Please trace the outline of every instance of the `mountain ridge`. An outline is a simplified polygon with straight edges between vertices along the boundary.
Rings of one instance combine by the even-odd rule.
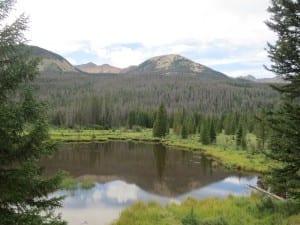
[[[134,65],[124,68],[120,68],[107,64],[98,65],[92,62],[89,62],[85,64],[77,65],[73,65],[65,58],[58,54],[40,47],[27,45],[26,47],[33,56],[40,58],[40,63],[38,66],[40,72],[60,73],[69,72],[74,73],[99,74],[134,75],[149,75],[178,76],[195,76],[207,79],[236,80],[244,80],[256,83],[285,83],[280,77],[258,79],[251,75],[234,78],[229,77],[223,73],[191,60],[183,56],[175,54],[171,54],[155,56],[144,61],[138,65]]]
[[[81,71],[87,73],[97,74],[100,73],[109,73],[118,74],[120,73],[122,69],[117,67],[112,66],[108,64],[106,64],[98,65],[92,62],[89,62],[89,63],[77,65],[75,67]]]
[[[51,51],[41,48],[37,46],[26,45],[26,51],[28,51],[33,57],[37,57],[41,60],[38,66],[39,71],[44,72],[60,72],[58,73],[65,72],[75,72],[75,73],[79,72],[69,61],[60,55]]]
[[[248,76],[241,76],[236,78],[239,79],[244,80],[257,83],[270,83],[277,84],[286,83],[286,81],[285,81],[279,76],[278,75],[274,77],[268,78],[255,78],[255,77],[251,75],[246,75]]]
[[[176,75],[180,75],[187,76],[185,75],[199,76],[203,76],[201,77],[216,79],[216,78],[223,79],[230,79],[229,77],[222,73],[214,70],[208,67],[201,64],[195,62],[187,58],[180,55],[172,54],[162,55],[153,57],[143,62],[137,66],[127,70],[125,74],[138,75],[150,75],[148,74],[163,75],[169,76]]]

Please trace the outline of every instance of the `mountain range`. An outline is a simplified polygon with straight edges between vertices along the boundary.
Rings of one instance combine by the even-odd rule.
[[[242,78],[236,79],[229,77],[222,73],[209,68],[179,55],[164,55],[151,58],[136,66],[120,69],[106,65],[98,66],[92,63],[81,66],[74,66],[65,59],[59,55],[40,48],[29,46],[33,55],[42,59],[39,67],[41,76],[37,78],[34,84],[37,95],[50,106],[48,112],[50,123],[54,125],[72,127],[84,125],[88,126],[95,125],[107,128],[126,126],[130,116],[134,115],[137,124],[146,127],[152,127],[155,113],[159,104],[165,103],[169,116],[183,110],[191,115],[197,113],[220,116],[226,113],[235,111],[249,113],[254,113],[257,109],[273,107],[278,101],[278,93],[272,89],[269,85],[251,81]],[[84,72],[80,70],[88,69]]]
[[[109,65],[110,64],[97,65],[92,62],[88,62],[90,63],[78,65],[74,66],[81,71],[87,73],[97,74],[100,73],[108,73],[117,74],[121,73],[122,69]]]
[[[274,83],[272,84],[279,83],[285,83],[285,82],[280,76],[276,76],[271,78],[262,78],[258,79],[251,75],[246,75],[248,76],[241,76],[236,79],[240,79],[253,82],[262,83]]]
[[[110,64],[97,65],[91,62],[80,65],[73,65],[63,57],[57,54],[42,48],[34,46],[28,46],[29,50],[33,56],[39,57],[41,61],[39,65],[39,69],[41,72],[54,73],[62,73],[66,72],[92,74],[111,74],[134,75],[159,75],[172,76],[176,75],[185,76],[196,76],[208,79],[213,79],[230,80],[231,78],[220,72],[214,70],[204,65],[195,62],[182,56],[173,54],[158,56],[149,59],[136,66],[131,66],[123,69],[109,65]],[[257,79],[250,75],[242,77],[236,79],[246,82],[271,83],[282,83],[283,81],[280,77]]]
[[[40,60],[39,66],[38,66],[40,71],[43,72],[79,72],[79,70],[77,69],[63,57],[55,53],[39,47],[35,46],[26,46],[29,53],[33,55],[34,57],[38,57]]]

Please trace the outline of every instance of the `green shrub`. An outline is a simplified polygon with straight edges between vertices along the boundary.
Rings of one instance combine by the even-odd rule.
[[[183,218],[182,219],[181,221],[183,225],[200,225],[200,221],[198,220],[194,214],[194,209],[192,208],[189,214]]]
[[[78,182],[73,178],[69,176],[64,178],[59,186],[59,189],[72,190],[73,190],[77,189],[78,185]]]
[[[223,216],[219,216],[221,217],[218,217],[210,219],[205,220],[200,224],[203,225],[229,225],[227,221],[225,220]]]
[[[81,183],[80,187],[83,189],[90,189],[94,187],[95,186],[95,182],[91,180],[85,180]]]

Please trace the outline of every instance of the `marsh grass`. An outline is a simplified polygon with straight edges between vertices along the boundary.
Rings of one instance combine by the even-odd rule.
[[[249,197],[236,197],[230,196],[226,199],[212,198],[202,200],[198,200],[190,198],[188,199],[180,205],[170,204],[165,207],[153,202],[147,203],[138,202],[123,211],[120,217],[113,225],[125,225],[129,224],[133,225],[137,224],[142,225],[154,224],[159,225],[177,224],[192,225],[200,224],[198,225],[249,225],[299,225],[300,214],[297,214],[298,206],[290,202],[279,202],[263,198],[257,194],[253,194]]]
[[[56,141],[69,142],[87,142],[96,141],[100,142],[112,140],[126,140],[157,141],[160,139],[156,138],[153,138],[151,129],[147,129],[139,131],[135,131],[123,129],[117,130],[83,130],[61,129],[52,129],[49,133],[52,139]]]
[[[81,181],[77,180],[79,179],[74,178],[71,176],[66,172],[64,172],[64,177],[58,188],[61,189],[66,190],[73,191],[79,188],[86,190],[93,188],[95,186],[95,182],[91,179],[85,179]]]
[[[69,176],[66,176],[66,178],[65,176],[59,186],[59,189],[70,190],[76,190],[78,187],[78,181],[75,179]]]
[[[95,186],[95,182],[93,180],[87,179],[88,180],[84,180],[80,183],[80,187],[83,189],[87,189],[86,190],[93,188]]]

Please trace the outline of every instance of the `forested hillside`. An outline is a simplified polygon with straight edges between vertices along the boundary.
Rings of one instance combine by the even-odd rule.
[[[74,73],[64,73],[63,75],[55,73],[43,73],[36,84],[37,94],[49,103],[49,112],[51,123],[55,125],[72,127],[77,126],[86,126],[97,125],[108,128],[128,125],[128,120],[140,120],[132,122],[142,126],[152,127],[154,115],[160,103],[164,102],[170,119],[174,112],[185,110],[188,114],[199,113],[212,116],[219,116],[227,112],[248,112],[257,111],[262,108],[269,108],[276,104],[279,95],[271,89],[267,84],[257,84],[245,81],[240,81],[232,79],[221,80],[217,79],[210,79],[194,76],[184,76],[176,75],[172,76],[154,75],[142,75],[138,76],[134,75],[115,75],[107,74],[97,75]]]
[[[268,84],[262,84],[240,79],[234,79],[200,64],[179,55],[167,55],[154,57],[138,65],[124,69],[117,74],[102,73],[92,74],[81,72],[62,57],[54,53],[41,48],[29,46],[30,53],[41,58],[40,69],[41,75],[35,84],[36,94],[49,105],[49,117],[51,125],[69,127],[84,127],[115,128],[123,126],[131,127],[137,125],[144,127],[153,127],[155,114],[160,104],[164,103],[167,113],[170,127],[176,127],[173,123],[180,114],[194,123],[192,130],[200,129],[199,117],[203,116],[218,119],[224,118],[235,112],[253,117],[263,108],[272,108],[279,99],[279,94],[270,88]]]

